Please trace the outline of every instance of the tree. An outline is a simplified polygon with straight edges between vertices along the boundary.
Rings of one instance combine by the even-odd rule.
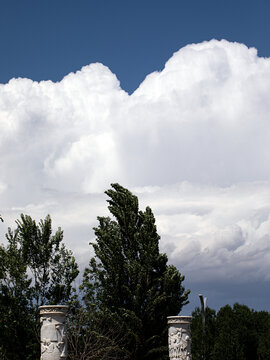
[[[60,227],[53,236],[50,215],[37,224],[30,216],[21,215],[21,219],[16,221],[18,227],[13,231],[9,228],[6,237],[8,242],[7,246],[0,245],[0,354],[14,360],[21,359],[27,360],[38,358],[39,350],[39,317],[38,306],[46,304],[67,303],[71,295],[72,283],[78,274],[78,267],[72,254],[62,243],[63,233]]]
[[[191,328],[192,342],[191,346],[192,358],[194,360],[213,360],[213,349],[215,344],[216,328],[216,314],[215,310],[206,307],[205,322],[205,331],[203,332],[202,320],[202,316],[200,308],[196,308],[192,314],[192,321]]]
[[[254,312],[244,305],[236,304],[232,308],[228,305],[221,308],[217,314],[216,323],[217,334],[214,349],[215,359],[222,360],[252,360],[257,359],[257,334],[254,325]]]
[[[182,284],[184,277],[173,265],[167,265],[167,255],[159,252],[159,236],[156,228],[154,215],[148,206],[144,211],[139,211],[138,198],[129,191],[118,184],[112,184],[112,188],[105,192],[109,196],[108,208],[114,219],[107,217],[98,217],[99,225],[95,228],[96,242],[92,244],[96,255],[91,258],[89,265],[84,274],[83,287],[85,294],[84,299],[87,306],[109,311],[120,316],[125,325],[130,336],[130,342],[128,346],[130,353],[130,359],[158,359],[167,358],[168,347],[167,342],[167,316],[178,314],[188,301],[189,290],[186,292]]]
[[[7,247],[0,246],[0,359],[29,359],[32,357],[28,357],[29,345],[36,336],[35,331],[35,322],[33,317],[30,312],[30,306],[31,292],[30,288],[31,282],[27,274],[27,266],[24,261],[22,255],[22,251],[17,242],[16,235],[9,240]],[[37,351],[38,347],[34,346],[31,353],[37,356]]]
[[[260,360],[269,360],[270,358],[270,316],[268,312],[264,311],[259,311],[261,312],[254,312],[255,333],[257,336],[257,359]]]
[[[270,357],[270,314],[265,311],[256,312],[246,306],[235,303],[233,307],[228,305],[221,307],[216,316],[214,310],[206,308],[206,323],[204,340],[202,334],[202,326],[200,309],[197,308],[193,313],[193,317],[191,329],[192,331],[192,360],[204,359],[215,360],[268,360]]]
[[[15,236],[22,250],[22,255],[24,260],[32,274],[32,283],[35,303],[37,307],[46,304],[63,304],[67,302],[70,296],[72,288],[72,283],[79,273],[77,264],[70,250],[67,250],[63,242],[63,232],[60,227],[52,236],[52,223],[49,215],[37,224],[30,216],[21,214],[21,220],[16,220],[17,228],[13,233],[10,229],[7,238],[11,239]]]

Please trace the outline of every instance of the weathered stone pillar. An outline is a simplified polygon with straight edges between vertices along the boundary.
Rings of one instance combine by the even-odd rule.
[[[193,316],[171,316],[166,319],[168,319],[168,327],[169,325],[168,334],[169,354],[170,360],[192,360],[191,351],[191,341],[190,324]]]
[[[67,342],[65,330],[65,319],[68,307],[64,305],[50,305],[46,306],[40,306],[41,335],[41,360],[60,360],[66,359],[67,355]]]

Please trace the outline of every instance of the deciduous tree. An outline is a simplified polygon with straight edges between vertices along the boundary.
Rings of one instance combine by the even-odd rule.
[[[20,360],[31,360],[39,358],[39,330],[38,325],[39,321],[38,306],[46,304],[67,303],[70,297],[73,281],[78,274],[78,267],[72,254],[63,243],[63,231],[59,228],[53,236],[51,220],[49,215],[38,224],[29,216],[22,214],[20,220],[17,220],[17,227],[13,232],[10,228],[6,236],[8,244],[0,246],[0,351],[7,359]]]
[[[215,310],[206,307],[205,320],[205,327],[203,331],[201,310],[197,307],[192,314],[191,334],[192,336],[192,360],[213,360],[213,351],[215,343],[216,331],[216,314]]]
[[[112,184],[112,188],[105,192],[108,196],[109,210],[113,217],[98,217],[99,225],[95,228],[96,242],[92,244],[96,255],[91,259],[89,265],[84,274],[83,286],[85,293],[85,300],[86,304],[118,314],[126,325],[130,336],[130,342],[128,347],[130,352],[130,359],[159,359],[166,358],[168,350],[167,343],[167,315],[177,315],[188,301],[189,291],[185,291],[183,284],[184,278],[175,266],[167,264],[167,255],[159,252],[159,239],[152,210],[148,207],[143,211],[139,211],[138,198],[129,191],[118,184]]]

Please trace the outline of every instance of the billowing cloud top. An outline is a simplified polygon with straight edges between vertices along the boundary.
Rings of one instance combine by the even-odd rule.
[[[151,73],[131,96],[122,90],[116,76],[102,64],[91,64],[55,83],[48,81],[38,83],[28,79],[12,79],[7,85],[0,85],[0,141],[1,157],[0,190],[1,212],[10,224],[23,211],[38,218],[50,213],[55,221],[65,229],[70,247],[88,259],[88,230],[94,224],[96,216],[106,213],[103,192],[113,182],[118,182],[138,193],[142,205],[150,205],[156,215],[158,228],[162,236],[161,247],[189,278],[214,280],[221,279],[246,280],[269,279],[270,233],[270,206],[269,201],[270,179],[270,100],[270,59],[258,57],[257,51],[242,44],[213,40],[205,43],[188,45],[174,54],[165,65],[163,71]]]

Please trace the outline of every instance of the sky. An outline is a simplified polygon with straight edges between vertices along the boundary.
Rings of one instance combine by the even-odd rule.
[[[14,228],[16,220],[22,212],[38,220],[51,213],[55,230],[59,226],[63,227],[66,245],[72,250],[83,269],[93,253],[88,243],[94,239],[92,228],[97,224],[96,217],[108,214],[105,192],[113,182],[118,182],[138,196],[142,209],[149,205],[155,214],[158,231],[161,236],[160,249],[185,277],[185,287],[191,289],[190,302],[181,312],[188,315],[199,303],[198,293],[208,297],[208,306],[215,309],[238,302],[259,310],[270,310],[270,121],[270,45],[268,40],[270,29],[270,3],[266,1],[160,1],[84,0],[32,1],[0,0],[0,212],[5,221],[0,226],[2,243],[8,227]]]

